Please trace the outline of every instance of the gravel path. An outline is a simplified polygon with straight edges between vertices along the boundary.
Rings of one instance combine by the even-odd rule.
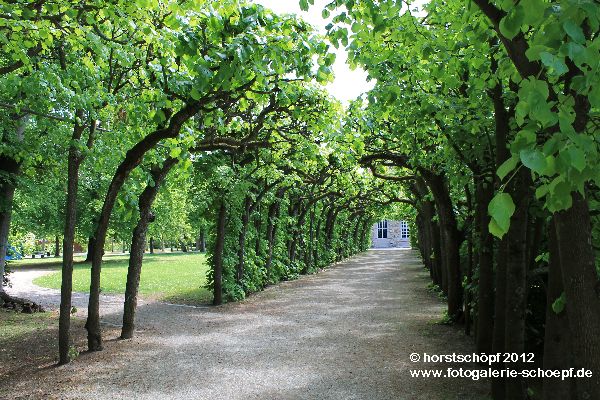
[[[457,329],[436,324],[445,308],[436,296],[426,291],[427,276],[414,252],[410,250],[373,250],[336,265],[321,273],[272,287],[242,302],[218,307],[197,308],[148,303],[139,308],[137,337],[130,341],[107,340],[106,351],[82,355],[70,365],[43,370],[5,389],[0,381],[0,398],[81,399],[171,399],[283,400],[287,399],[384,400],[462,400],[487,398],[487,382],[456,379],[412,379],[408,370],[424,364],[410,364],[409,356],[413,352],[435,354],[459,353],[466,354],[473,352],[471,342]],[[104,316],[106,322],[118,323],[121,314],[115,313]]]

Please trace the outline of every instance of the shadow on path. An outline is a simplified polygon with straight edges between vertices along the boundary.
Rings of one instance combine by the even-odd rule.
[[[408,250],[372,250],[331,267],[324,272],[272,287],[242,302],[209,308],[176,307],[160,303],[149,303],[139,307],[137,325],[139,329],[134,340],[109,342],[103,352],[83,355],[70,365],[42,372],[12,384],[10,389],[0,386],[0,398],[133,399],[268,399],[462,400],[487,398],[487,382],[458,379],[411,378],[410,369],[428,366],[410,363],[410,353],[448,354],[452,352],[470,354],[474,348],[458,329],[435,324],[441,317],[444,306],[435,296],[426,290],[427,276],[415,252]],[[120,312],[103,316],[104,323],[119,324],[121,317]],[[427,368],[440,367],[473,368],[472,365],[432,365]]]

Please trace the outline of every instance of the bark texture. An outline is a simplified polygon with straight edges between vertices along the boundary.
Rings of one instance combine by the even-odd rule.
[[[163,182],[169,172],[178,160],[174,158],[169,158],[163,162],[162,167],[156,166],[151,173],[154,184],[153,186],[148,185],[144,190],[139,197],[138,205],[140,217],[136,226],[133,231],[126,285],[122,330],[121,333],[121,339],[128,339],[133,338],[135,313],[137,305],[137,298],[144,254],[146,246],[146,238],[149,225],[154,220],[154,216],[151,210],[152,205]]]

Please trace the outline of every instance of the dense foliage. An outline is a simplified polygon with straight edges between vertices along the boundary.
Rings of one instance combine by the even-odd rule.
[[[448,320],[465,324],[467,334],[474,333],[479,353],[536,352],[546,369],[588,368],[596,375],[600,372],[597,333],[600,326],[600,303],[597,295],[599,255],[598,181],[598,117],[600,5],[592,1],[487,1],[431,1],[420,10],[405,2],[386,0],[333,1],[328,4],[322,15],[331,19],[328,33],[334,45],[347,47],[352,64],[363,66],[378,84],[364,99],[355,101],[350,112],[356,131],[362,132],[364,152],[360,161],[382,180],[401,181],[415,202],[419,249],[435,283],[448,298]],[[544,379],[544,399],[591,398],[600,397],[600,379],[571,380]],[[520,378],[492,380],[493,399],[524,399],[534,393],[543,395],[535,382]],[[509,366],[518,370],[527,366],[517,363]]]
[[[329,45],[307,24],[292,16],[278,16],[259,6],[236,1],[190,1],[80,2],[2,2],[0,16],[2,47],[0,55],[1,107],[7,111],[2,118],[2,169],[1,182],[3,247],[9,242],[28,254],[41,250],[63,255],[59,343],[61,364],[68,362],[74,245],[81,244],[91,262],[90,293],[87,325],[89,350],[102,350],[99,310],[102,260],[105,250],[130,250],[125,299],[122,338],[132,337],[143,252],[172,247],[209,251],[209,288],[214,294],[214,304],[240,299],[271,284],[311,272],[365,249],[377,207],[368,202],[374,179],[357,165],[357,153],[347,151],[342,107],[317,84],[329,81],[335,56],[328,52]],[[17,300],[0,291],[7,301]]]
[[[259,6],[234,0],[52,2],[20,0],[0,3],[0,107],[6,111],[0,117],[0,255],[6,254],[8,241],[29,252],[50,246],[63,257],[60,333],[60,363],[68,362],[74,242],[85,244],[92,265],[87,328],[89,350],[102,350],[99,310],[102,258],[108,242],[130,250],[122,338],[132,337],[143,252],[170,247],[208,251],[208,284],[216,304],[239,299],[277,282],[315,271],[369,247],[369,227],[379,218],[395,213],[414,220],[414,243],[431,275],[432,283],[447,298],[447,323],[464,324],[466,333],[474,335],[478,353],[536,353],[546,369],[589,368],[596,379],[544,380],[542,389],[526,379],[492,380],[493,399],[525,399],[534,392],[546,399],[600,399],[600,300],[597,289],[600,264],[599,172],[600,50],[600,4],[591,0],[433,0],[420,10],[400,0],[332,0],[321,13],[330,21],[325,39],[295,16],[279,16]],[[350,64],[364,68],[376,83],[373,89],[344,108],[318,85],[330,81],[334,56],[328,45],[347,48]],[[302,0],[305,10],[314,1]],[[510,365],[523,370],[523,362]]]

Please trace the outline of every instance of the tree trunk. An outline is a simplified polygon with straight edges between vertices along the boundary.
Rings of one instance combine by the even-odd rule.
[[[261,210],[260,205],[258,205],[256,214],[254,220],[254,227],[256,235],[255,236],[255,244],[254,248],[256,257],[258,258],[262,258],[261,254],[261,250],[262,237],[261,233],[262,227],[262,214]]]
[[[508,255],[507,266],[505,320],[505,344],[504,351],[510,353],[523,354],[525,350],[525,332],[527,301],[527,271],[529,264],[527,241],[529,222],[529,205],[532,194],[530,188],[530,172],[522,168],[513,179],[514,188],[511,194],[515,202],[516,209],[511,219],[509,231],[506,235],[508,242]],[[505,395],[507,399],[516,400],[527,398],[525,383],[523,378],[508,378],[506,382],[506,390]],[[521,360],[511,364],[511,368],[520,371],[524,369],[525,364]]]
[[[421,204],[421,209],[424,214],[424,218],[427,222],[431,240],[431,250],[433,259],[431,261],[432,268],[436,271],[432,274],[435,278],[434,282],[442,291],[446,296],[448,293],[448,286],[445,251],[442,250],[442,233],[439,225],[435,220],[436,211],[435,202],[430,200],[425,200],[427,196],[431,193],[425,180],[421,177],[417,176],[415,180],[414,190],[417,198],[422,199]]]
[[[442,252],[440,231],[439,224],[435,221],[431,220],[429,223],[432,242],[432,249],[433,255],[432,266],[436,271],[435,275],[437,278],[436,284],[441,287],[442,283],[442,278],[444,274],[443,270],[444,270],[442,262]],[[436,214],[432,213],[432,218]]]
[[[12,206],[14,195],[15,187],[10,181],[5,181],[0,184],[0,239],[0,292],[4,292],[3,284],[5,280],[5,268],[6,263],[5,258],[8,247],[8,239],[12,210]]]
[[[163,162],[162,167],[155,167],[151,172],[154,185],[146,187],[139,197],[138,205],[139,209],[140,217],[136,226],[133,231],[126,285],[122,330],[121,335],[121,339],[129,339],[133,337],[134,329],[134,321],[137,304],[137,298],[143,260],[146,244],[146,237],[149,224],[154,221],[154,216],[151,210],[152,205],[163,181],[173,166],[177,163],[178,159],[174,158],[169,158]],[[152,243],[153,239],[150,237],[151,249],[153,249]]]
[[[154,254],[154,238],[152,237],[150,237],[149,242],[149,250],[150,254]]]
[[[275,199],[271,204],[268,209],[267,226],[266,237],[267,235],[267,260],[265,266],[268,275],[270,274],[273,258],[274,245],[276,230],[276,225],[275,220],[278,216],[279,206],[279,200]]]
[[[4,285],[6,269],[6,262],[5,258],[8,250],[8,238],[9,234],[15,188],[15,181],[20,171],[20,163],[9,155],[5,154],[0,154],[0,294],[5,298],[9,297],[4,291]],[[27,116],[16,117],[15,136],[15,142],[19,143],[23,141],[28,118]],[[2,138],[2,142],[8,141],[5,134]]]
[[[152,149],[162,140],[177,136],[183,124],[200,111],[201,107],[201,102],[194,102],[186,105],[170,119],[169,124],[166,128],[162,128],[150,133],[128,150],[124,158],[117,168],[109,185],[93,237],[95,241],[92,256],[92,260],[90,284],[90,293],[88,305],[88,316],[85,327],[88,332],[88,350],[93,351],[98,351],[102,349],[102,342],[99,311],[100,284],[102,260],[107,231],[111,214],[119,192],[129,175],[142,161],[145,154]]]
[[[490,218],[487,211],[488,204],[493,196],[493,184],[484,180],[479,180],[476,185],[476,199],[478,210],[477,214],[478,218],[479,244],[479,252],[478,256],[479,266],[478,291],[478,312],[477,325],[476,348],[478,353],[485,353],[490,354],[492,350],[494,318],[494,287],[493,260],[494,240],[488,229]]]
[[[558,242],[564,291],[566,296],[567,310],[572,341],[572,352],[575,369],[585,368],[592,371],[593,379],[579,379],[577,383],[578,399],[600,399],[600,358],[598,354],[600,347],[600,289],[595,266],[595,257],[591,239],[591,223],[589,210],[587,202],[579,193],[574,192],[572,206],[567,210],[556,213],[554,218]]]
[[[563,310],[558,314],[554,312],[552,305],[563,293],[563,284],[559,252],[555,227],[552,222],[548,229],[550,259],[549,264],[547,294],[547,300],[544,343],[543,370],[566,370],[571,368],[573,360],[572,354],[571,337],[569,329],[569,320],[567,310]],[[543,400],[576,400],[576,379],[570,379],[544,378],[543,385]]]
[[[58,235],[56,235],[55,238],[55,242],[54,257],[59,257],[60,255],[60,239]]]
[[[206,246],[204,229],[203,227],[200,231],[196,241],[196,250],[201,252],[204,253],[206,252]]]
[[[353,251],[357,249],[358,247],[359,238],[358,238],[361,225],[362,221],[362,217],[359,215],[353,215],[353,218],[350,219],[350,221],[354,220],[356,221],[354,225],[352,236],[352,243]],[[314,219],[314,212],[311,218],[311,227]],[[314,236],[311,231],[311,243],[314,239]],[[312,232],[312,227],[311,230]]]
[[[425,225],[425,218],[422,211],[420,207],[417,208],[415,223],[417,230],[417,239],[418,249],[426,269],[428,269],[430,274],[430,278],[433,283],[434,279],[433,271],[431,267],[430,256],[429,252],[430,250],[430,246],[429,239],[427,233],[427,229]]]
[[[244,204],[244,210],[242,216],[242,225],[241,230],[239,235],[238,246],[238,261],[236,271],[236,280],[239,285],[242,285],[243,275],[244,277],[245,257],[245,247],[247,230],[250,218],[250,212],[252,204],[252,199],[250,196],[246,196]]]
[[[500,242],[497,255],[495,294],[494,320],[492,350],[492,354],[504,353],[505,345],[505,323],[506,291],[507,263],[508,240],[506,236]],[[505,400],[505,378],[492,379],[492,396],[494,400]],[[504,364],[500,362],[493,367],[498,370],[504,369]]]
[[[435,201],[440,223],[441,236],[447,276],[448,292],[448,316],[454,321],[459,320],[462,314],[462,308],[463,298],[459,250],[460,242],[456,219],[447,185],[443,176],[421,168],[418,170],[424,178],[432,193]]]
[[[507,298],[507,284],[506,279],[508,255],[508,238],[504,237],[500,242],[498,247],[496,271],[496,290],[494,302],[494,322],[492,348],[492,353],[503,353],[505,350],[505,329],[506,325],[505,314],[505,310]],[[514,114],[514,109],[507,110],[503,95],[504,90],[501,81],[488,91],[494,107],[495,134],[496,167],[500,166],[510,157],[510,153],[508,149],[508,142],[510,131],[510,121]],[[492,379],[492,396],[494,400],[505,400],[506,387],[505,386],[505,379],[502,378]],[[490,57],[492,73],[496,73],[498,66],[497,60],[492,56]],[[504,367],[504,363],[499,363],[495,366],[498,370]]]
[[[315,244],[313,248],[313,258],[316,266],[319,267],[321,266],[319,258],[321,253],[320,243],[321,244],[323,214],[324,208],[321,208],[317,222],[315,232]]]
[[[65,220],[63,246],[63,258],[61,280],[61,299],[59,315],[59,364],[65,364],[70,362],[69,350],[70,346],[70,321],[71,309],[73,265],[74,241],[77,218],[76,218],[79,175],[79,169],[83,158],[78,148],[74,143],[79,141],[85,128],[79,124],[75,124],[72,137],[72,143],[69,147],[68,164],[67,194],[65,208]],[[78,110],[77,115],[78,119],[83,118],[83,111]]]
[[[312,256],[313,258],[314,233],[315,215],[315,211],[316,203],[313,203],[309,215],[309,238],[308,249],[305,254],[305,272],[307,272],[311,267],[313,263]]]
[[[474,251],[473,234],[472,230],[468,233],[467,242],[467,251],[468,255],[466,280],[466,285],[471,286],[473,281],[474,255]],[[464,312],[465,316],[464,320],[465,326],[465,333],[468,337],[471,335],[472,317],[471,309],[473,296],[471,290],[468,290],[465,295],[465,299]]]
[[[218,305],[222,304],[222,279],[223,257],[225,237],[225,233],[226,215],[227,211],[226,209],[225,200],[221,199],[217,218],[215,246],[213,258],[214,278],[213,297],[213,305]]]
[[[85,262],[91,262],[93,257],[95,240],[94,239],[93,237],[89,237],[88,239],[87,252],[85,260]],[[123,247],[123,252],[125,252],[125,247]]]
[[[370,230],[370,224],[373,222],[366,219],[365,219],[362,231],[363,243],[363,250],[367,250],[370,245],[371,241]]]
[[[332,205],[327,215],[326,221],[325,232],[325,243],[328,248],[332,248],[331,247],[333,243],[335,228],[335,224],[339,210],[333,205]]]

